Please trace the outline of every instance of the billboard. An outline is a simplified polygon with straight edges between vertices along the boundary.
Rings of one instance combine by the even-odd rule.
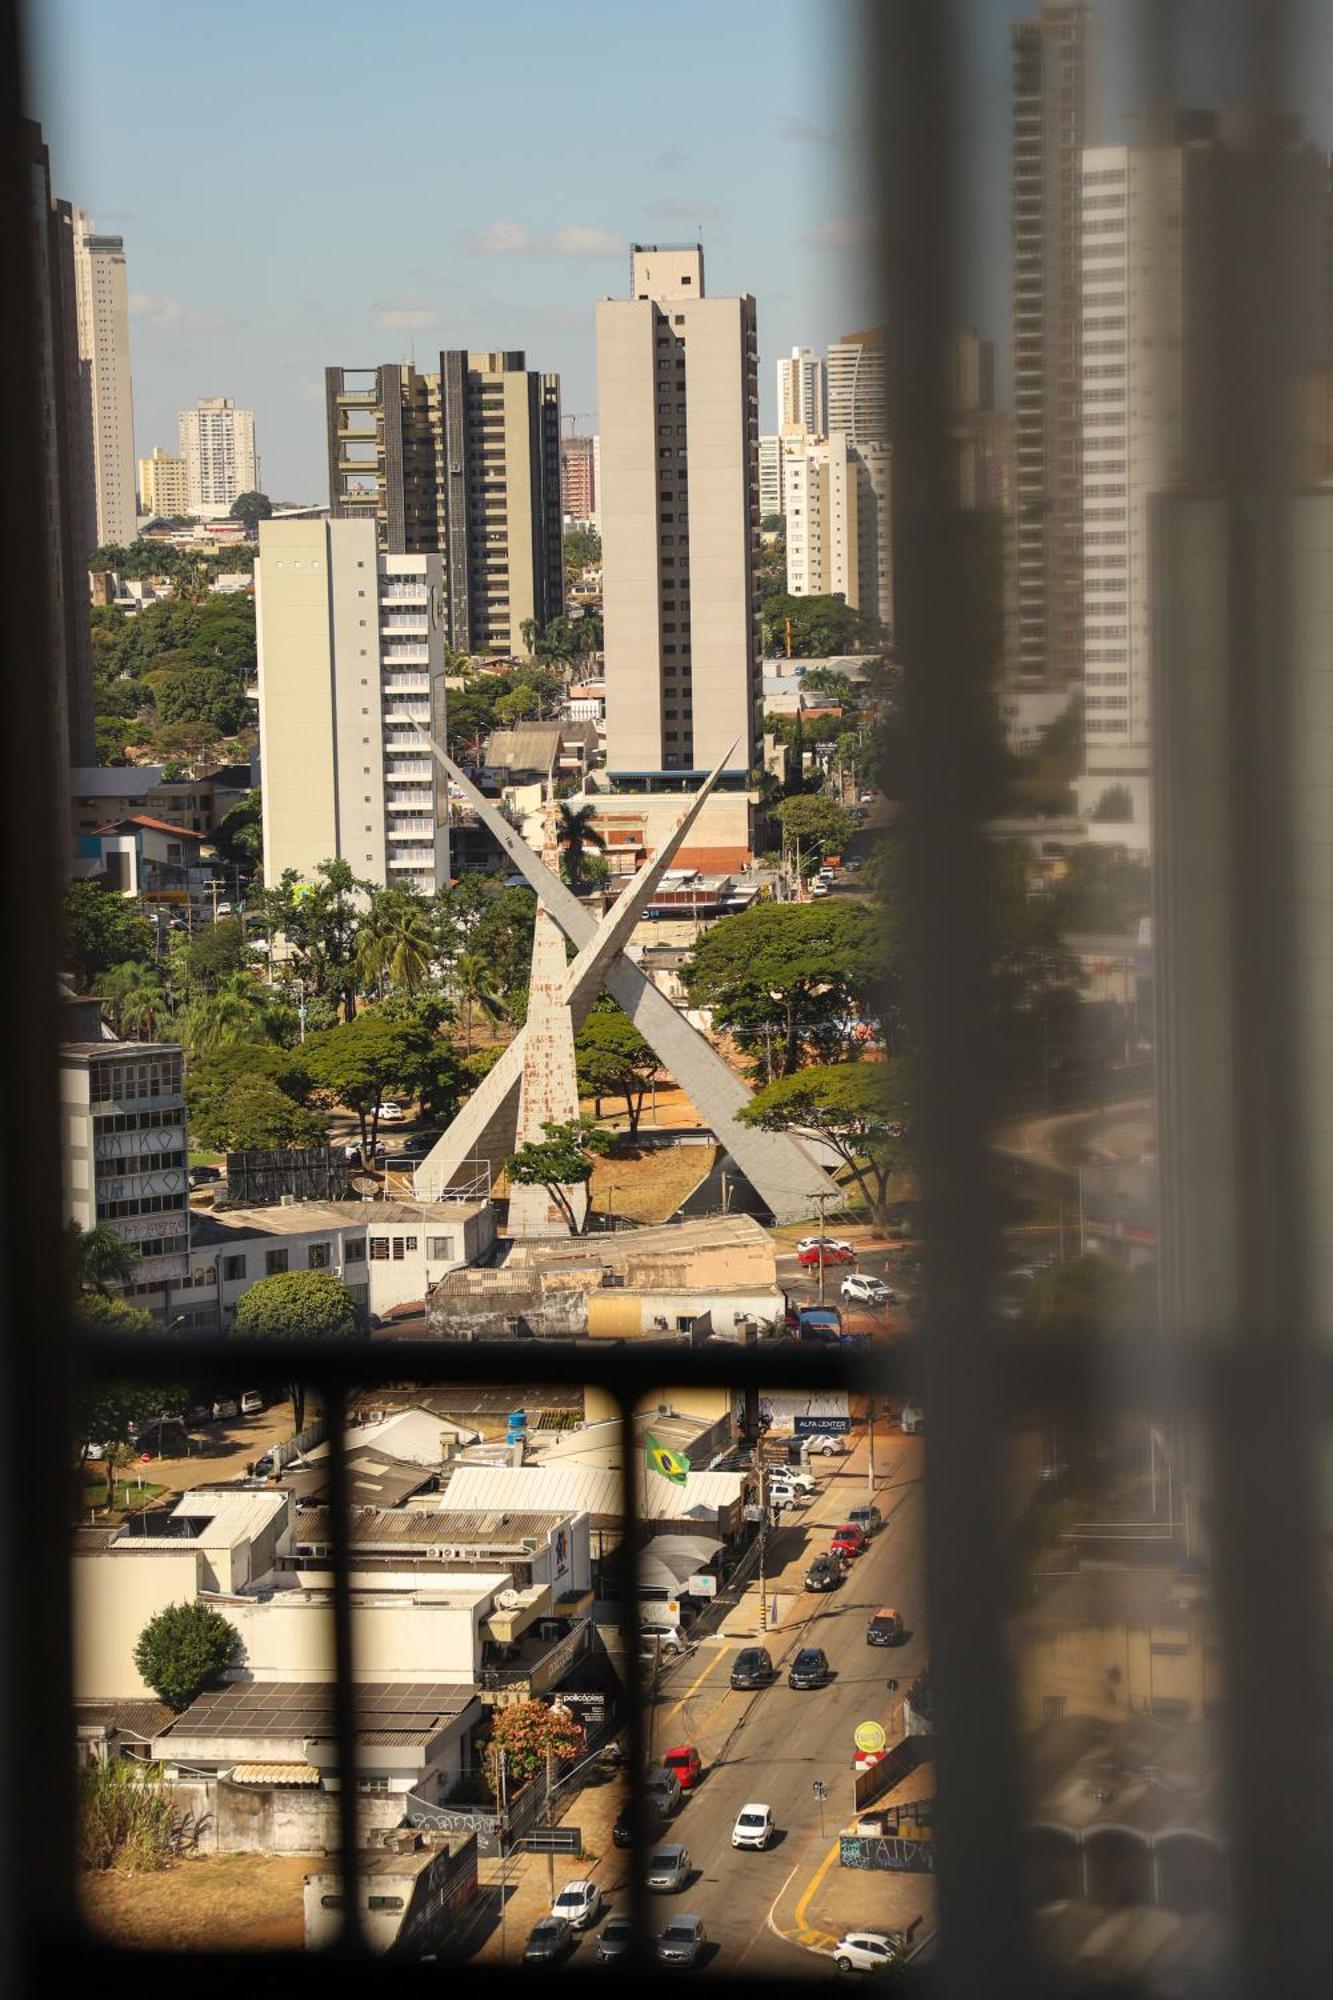
[[[777,1392],[761,1393],[759,1400],[759,1416],[770,1420],[772,1430],[779,1433],[795,1431],[797,1435],[810,1434],[809,1429],[796,1429],[796,1419],[818,1419],[812,1429],[831,1431],[848,1429],[850,1419],[846,1391],[825,1391],[821,1392]]]
[[[829,1416],[799,1415],[793,1418],[793,1430],[796,1437],[824,1435],[844,1435],[850,1431],[851,1423],[850,1417],[844,1414]]]

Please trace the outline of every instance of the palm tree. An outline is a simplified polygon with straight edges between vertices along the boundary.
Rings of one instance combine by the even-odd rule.
[[[429,909],[424,900],[412,894],[391,890],[376,896],[359,927],[356,945],[356,964],[363,981],[376,987],[382,998],[385,982],[405,988],[411,994],[425,982],[436,952]]]
[[[466,1050],[470,1055],[472,1048],[473,1008],[478,1007],[493,1024],[502,1018],[505,1012],[503,999],[495,990],[492,969],[488,960],[475,950],[461,952],[452,964],[451,981],[464,1009]]]
[[[84,1231],[76,1221],[68,1224],[67,1237],[72,1273],[76,1289],[83,1293],[95,1292],[108,1299],[113,1296],[112,1287],[124,1287],[133,1281],[139,1254],[107,1224],[97,1224]]]
[[[242,971],[230,974],[213,992],[189,1003],[181,1017],[181,1037],[193,1054],[257,1038],[261,1030],[261,1015],[268,996],[249,973]]]
[[[130,961],[110,969],[101,980],[102,995],[118,1034],[122,1039],[151,1038],[157,1022],[168,1009],[168,997],[160,971],[154,966],[138,961]]]
[[[568,881],[575,894],[580,894],[584,883],[584,852],[589,846],[603,853],[607,843],[595,824],[595,808],[589,805],[571,808],[567,803],[560,803],[556,833],[557,847],[563,851]]]

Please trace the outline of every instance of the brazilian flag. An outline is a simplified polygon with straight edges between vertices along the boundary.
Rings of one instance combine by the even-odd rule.
[[[685,1485],[690,1469],[690,1461],[688,1457],[663,1445],[649,1434],[645,1439],[646,1466],[675,1483]]]

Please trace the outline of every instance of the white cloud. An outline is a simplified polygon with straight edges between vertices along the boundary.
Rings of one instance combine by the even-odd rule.
[[[130,316],[143,322],[147,327],[166,332],[191,331],[199,332],[220,330],[226,322],[224,316],[190,307],[169,295],[134,292],[128,296],[128,309]]]
[[[817,250],[854,251],[869,247],[874,240],[877,227],[875,218],[863,217],[829,219],[800,239],[806,247]]]
[[[565,224],[545,237],[512,220],[498,220],[482,228],[464,233],[462,244],[465,251],[474,256],[554,256],[585,259],[611,258],[621,255],[625,248],[624,239],[612,232],[586,225]]]
[[[417,331],[438,321],[437,311],[417,298],[395,302],[377,302],[373,310],[373,324],[376,329],[384,331]]]
[[[703,200],[697,201],[682,197],[670,197],[650,202],[647,206],[647,213],[655,218],[684,220],[699,223],[717,220],[722,213],[715,203]]]

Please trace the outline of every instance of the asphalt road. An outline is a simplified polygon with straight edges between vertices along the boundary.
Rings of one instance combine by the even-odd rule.
[[[653,1717],[654,1756],[677,1743],[693,1742],[706,1764],[703,1782],[681,1807],[664,1839],[680,1840],[690,1849],[693,1877],[683,1892],[651,1897],[655,1933],[676,1913],[702,1916],[711,1942],[706,1971],[833,1975],[832,1962],[791,1941],[796,1904],[851,1811],[853,1731],[865,1719],[879,1720],[894,1740],[898,1704],[927,1658],[923,1611],[922,1487],[924,1440],[891,1435],[877,1439],[876,1499],[886,1524],[835,1594],[787,1596],[780,1631],[703,1642],[668,1674]],[[831,1528],[867,1495],[863,1453],[857,1453],[859,1470],[836,1470],[807,1509],[769,1539],[784,1559],[800,1553],[803,1564],[828,1545]],[[729,1691],[729,1671],[742,1645],[766,1643],[782,1673],[772,1686],[755,1694]],[[739,1810],[753,1800],[771,1805],[781,1835],[766,1852],[732,1850],[729,1835]],[[823,1646],[836,1676],[825,1688],[800,1694],[788,1688],[784,1670],[805,1643]],[[896,1605],[909,1625],[910,1639],[898,1649],[869,1648],[865,1640],[866,1623],[879,1605]],[[811,1787],[818,1779],[828,1788],[823,1821]],[[873,1879],[867,1876],[865,1921],[874,1922]],[[594,1945],[583,1940],[573,1964],[593,1961]],[[896,1695],[885,1685],[891,1675],[901,1683]]]

